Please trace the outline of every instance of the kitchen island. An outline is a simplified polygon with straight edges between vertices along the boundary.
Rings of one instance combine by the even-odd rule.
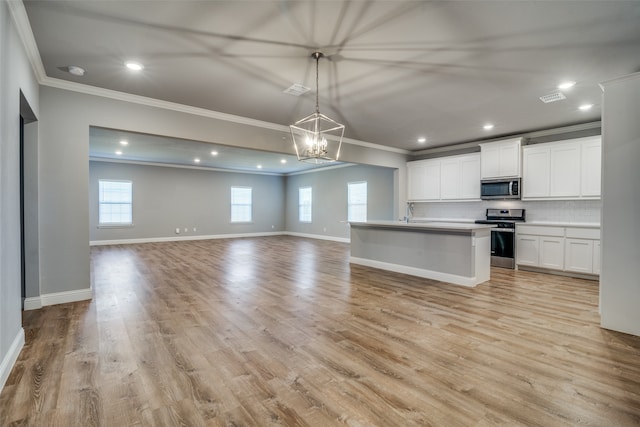
[[[490,279],[490,266],[491,238],[490,231],[493,225],[468,223],[438,222],[368,221],[366,222],[350,222],[351,230],[351,263],[467,286],[473,287]]]

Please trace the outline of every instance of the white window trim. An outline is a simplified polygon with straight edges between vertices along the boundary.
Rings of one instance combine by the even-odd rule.
[[[313,187],[311,186],[307,186],[303,187],[299,187],[298,190],[298,221],[301,223],[307,224],[311,224],[313,221]],[[302,204],[301,203],[300,194],[301,190],[305,190],[307,189],[311,190],[310,191],[311,196],[310,211],[310,219],[308,220],[303,220],[299,217],[301,217],[301,208]]]
[[[98,219],[98,223],[96,228],[103,229],[131,228],[134,227],[134,211],[133,200],[134,196],[133,191],[133,184],[132,180],[106,179],[98,179],[98,214],[97,212]],[[122,182],[131,184],[131,222],[113,223],[101,223],[100,220],[100,204],[101,206],[99,189],[100,187],[100,182]]]
[[[253,224],[253,191],[252,187],[248,186],[231,186],[230,193],[230,221],[229,223],[233,225],[246,224]],[[233,200],[233,189],[249,189],[251,192],[250,214],[251,218],[250,220],[246,221],[233,220],[233,205],[234,207]]]
[[[350,203],[349,194],[349,190],[351,185],[361,184],[365,184],[367,188],[366,201],[364,204],[365,208],[365,217],[364,221],[367,221],[368,217],[368,185],[366,180],[361,181],[347,182],[347,220],[351,222],[350,214],[349,216],[350,207],[357,204],[354,204]]]

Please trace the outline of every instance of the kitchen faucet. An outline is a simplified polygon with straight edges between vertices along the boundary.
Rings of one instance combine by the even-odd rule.
[[[411,218],[412,218],[413,214],[414,203],[412,202],[407,202],[405,215],[404,220],[407,223],[409,223]]]

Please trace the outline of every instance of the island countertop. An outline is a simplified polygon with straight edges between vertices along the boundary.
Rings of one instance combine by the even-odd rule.
[[[497,227],[495,225],[487,224],[480,224],[460,222],[438,222],[434,221],[424,222],[411,222],[384,220],[377,220],[379,221],[355,222],[350,222],[350,225],[358,227],[366,227],[389,228],[424,231],[438,231],[461,232],[469,233],[481,230],[486,230]]]

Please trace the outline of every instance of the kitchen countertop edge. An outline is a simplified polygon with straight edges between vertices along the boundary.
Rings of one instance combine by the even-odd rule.
[[[402,221],[369,221],[365,222],[350,222],[351,225],[365,227],[382,227],[402,229],[431,230],[465,232],[472,232],[480,230],[495,228],[495,225],[480,224],[461,222],[439,222],[435,221],[431,222],[411,222],[407,223]]]
[[[597,223],[587,223],[565,222],[541,221],[528,221],[521,223],[516,223],[516,226],[527,226],[525,225],[534,226],[548,226],[576,228],[601,228],[601,224]]]

